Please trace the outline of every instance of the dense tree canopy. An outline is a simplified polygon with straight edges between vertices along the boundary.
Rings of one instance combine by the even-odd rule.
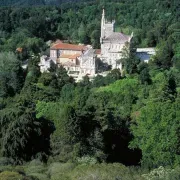
[[[16,57],[13,53],[9,53],[7,52],[5,53],[0,53],[0,97],[14,96],[14,95],[20,91],[23,85],[23,71],[21,65],[21,63]]]
[[[141,0],[137,1],[127,0],[103,0],[78,3],[74,1],[70,3],[56,0],[52,4],[61,3],[61,6],[51,6],[23,7],[13,6],[0,8],[0,146],[1,156],[11,158],[17,163],[37,158],[45,162],[49,159],[64,162],[77,162],[79,158],[94,158],[96,162],[120,162],[126,165],[143,165],[148,167],[167,166],[178,166],[180,162],[179,131],[180,109],[179,105],[180,95],[180,46],[179,1],[157,1]],[[101,13],[104,6],[108,20],[116,19],[116,30],[129,34],[134,31],[133,46],[123,49],[123,58],[119,61],[123,62],[124,70],[122,74],[117,68],[109,72],[105,77],[97,75],[92,82],[86,75],[81,82],[76,82],[73,78],[68,76],[66,71],[61,65],[60,69],[55,66],[47,72],[41,73],[38,65],[40,55],[46,53],[52,41],[60,39],[70,43],[79,43],[92,44],[94,48],[99,48],[100,26]],[[148,64],[140,61],[135,55],[135,47],[152,47],[156,47],[156,54]],[[23,70],[21,65],[24,60],[28,60],[28,68]],[[28,3],[39,5],[45,1],[22,1]],[[14,5],[18,5],[21,1],[11,1]],[[49,5],[53,1],[46,1]]]

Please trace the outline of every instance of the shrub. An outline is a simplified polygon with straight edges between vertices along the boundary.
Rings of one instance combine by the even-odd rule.
[[[132,171],[128,168],[123,165],[118,163],[111,164],[101,163],[103,164],[85,165],[80,165],[75,168],[74,169],[73,171],[69,172],[68,177],[70,178],[68,179],[90,180],[94,179],[101,180],[144,180],[144,178],[139,174],[135,171]]]
[[[49,179],[46,174],[38,173],[31,173],[30,176],[35,179],[32,180],[49,180]]]
[[[61,178],[64,177],[62,178],[67,179],[66,174],[67,174],[74,169],[75,165],[71,163],[64,163],[66,164],[60,163],[55,163],[51,164],[48,171],[48,175],[50,176],[52,180],[58,180],[61,176]]]
[[[22,175],[21,175],[16,172],[5,171],[1,173],[0,174],[0,180],[25,180]]]
[[[178,167],[174,169],[169,173],[169,176],[168,174],[169,179],[174,180],[179,180],[180,178],[180,167]]]
[[[35,160],[37,159],[34,160],[30,162],[29,163],[27,166],[26,168],[25,166],[25,173],[29,176],[35,177],[39,179],[37,180],[47,180],[47,176],[46,173],[47,169],[45,165],[39,160]]]
[[[12,171],[13,170],[13,166],[7,165],[9,166],[0,166],[0,172],[7,171]]]
[[[179,167],[175,169],[171,169],[165,168],[161,166],[159,168],[153,169],[150,173],[141,175],[146,179],[144,180],[179,180],[180,178],[180,169]]]
[[[39,159],[35,159],[31,161],[30,161],[28,165],[29,166],[42,166],[43,164]]]
[[[0,166],[4,166],[11,165],[13,164],[13,160],[9,158],[3,157],[1,157],[0,160]]]
[[[93,157],[88,156],[84,156],[80,158],[77,158],[77,162],[80,164],[88,165],[92,165],[97,163],[97,160]]]

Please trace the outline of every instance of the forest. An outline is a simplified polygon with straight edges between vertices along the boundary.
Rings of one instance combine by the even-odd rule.
[[[88,2],[88,0],[0,0],[0,6],[13,6],[13,7],[17,6],[15,7],[20,6],[43,6],[47,5],[45,6],[52,5],[60,5],[66,3],[75,3]],[[92,1],[94,0],[90,0]]]
[[[31,1],[2,1],[0,9],[0,180],[74,180],[79,179],[89,180],[93,179],[112,180],[180,180],[180,174],[180,0],[160,0],[139,0],[135,1],[127,0],[65,1],[52,1],[33,1],[32,5],[27,3]],[[51,42],[60,39],[70,43],[79,43],[90,44],[95,48],[99,48],[101,12],[104,7],[106,11],[106,15],[109,20],[116,20],[116,30],[128,34],[134,33],[133,44],[129,56],[123,56],[124,70],[122,75],[118,69],[111,70],[106,77],[97,75],[92,82],[86,75],[82,81],[77,83],[73,78],[68,76],[66,70],[62,67],[53,67],[47,72],[41,73],[38,64],[42,54],[48,54]],[[134,54],[135,47],[156,47],[156,54],[148,64],[140,61]],[[23,62],[29,60],[27,69],[22,68]]]

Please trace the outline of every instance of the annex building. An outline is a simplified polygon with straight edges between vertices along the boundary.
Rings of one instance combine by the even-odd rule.
[[[99,53],[99,50],[94,50],[91,46],[67,44],[67,43],[58,42],[51,46],[50,51],[50,57],[44,56],[42,56],[39,64],[41,71],[42,72],[47,71],[50,66],[51,63],[57,64],[59,66],[63,65],[62,66],[66,69],[68,74],[76,79],[82,79],[83,76],[88,75],[91,77],[94,77],[96,73],[97,68],[96,65],[96,59]]]

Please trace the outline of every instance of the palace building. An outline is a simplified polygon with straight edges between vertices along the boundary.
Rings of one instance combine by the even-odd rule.
[[[126,35],[120,32],[115,32],[115,21],[109,22],[105,19],[105,12],[103,8],[101,23],[101,35],[100,39],[101,49],[94,49],[89,45],[77,45],[65,43],[61,42],[63,41],[58,41],[50,47],[50,57],[42,56],[39,64],[41,72],[48,71],[52,63],[57,64],[55,65],[62,66],[66,69],[68,74],[73,77],[77,80],[81,80],[83,76],[88,75],[91,79],[98,73],[97,59],[99,59],[106,64],[111,66],[112,69],[118,68],[122,71],[122,62],[119,60],[122,58],[122,54],[124,47],[129,48],[129,44],[130,44],[133,37],[133,33],[130,35]],[[139,49],[137,52],[137,56],[144,61],[148,61],[148,60],[152,54],[156,54],[154,49],[152,53],[148,51],[148,53],[143,49]]]
[[[124,33],[119,32],[115,32],[115,26],[114,28],[115,22],[116,21],[108,22],[105,18],[105,12],[103,8],[103,10],[101,22],[101,35],[100,39],[101,47],[101,60],[112,66],[112,69],[119,68],[121,71],[122,69],[122,63],[117,63],[117,60],[120,60],[122,57],[122,51],[124,47],[127,43],[131,43],[131,40],[133,36],[133,32],[131,35],[131,36],[123,34]]]

